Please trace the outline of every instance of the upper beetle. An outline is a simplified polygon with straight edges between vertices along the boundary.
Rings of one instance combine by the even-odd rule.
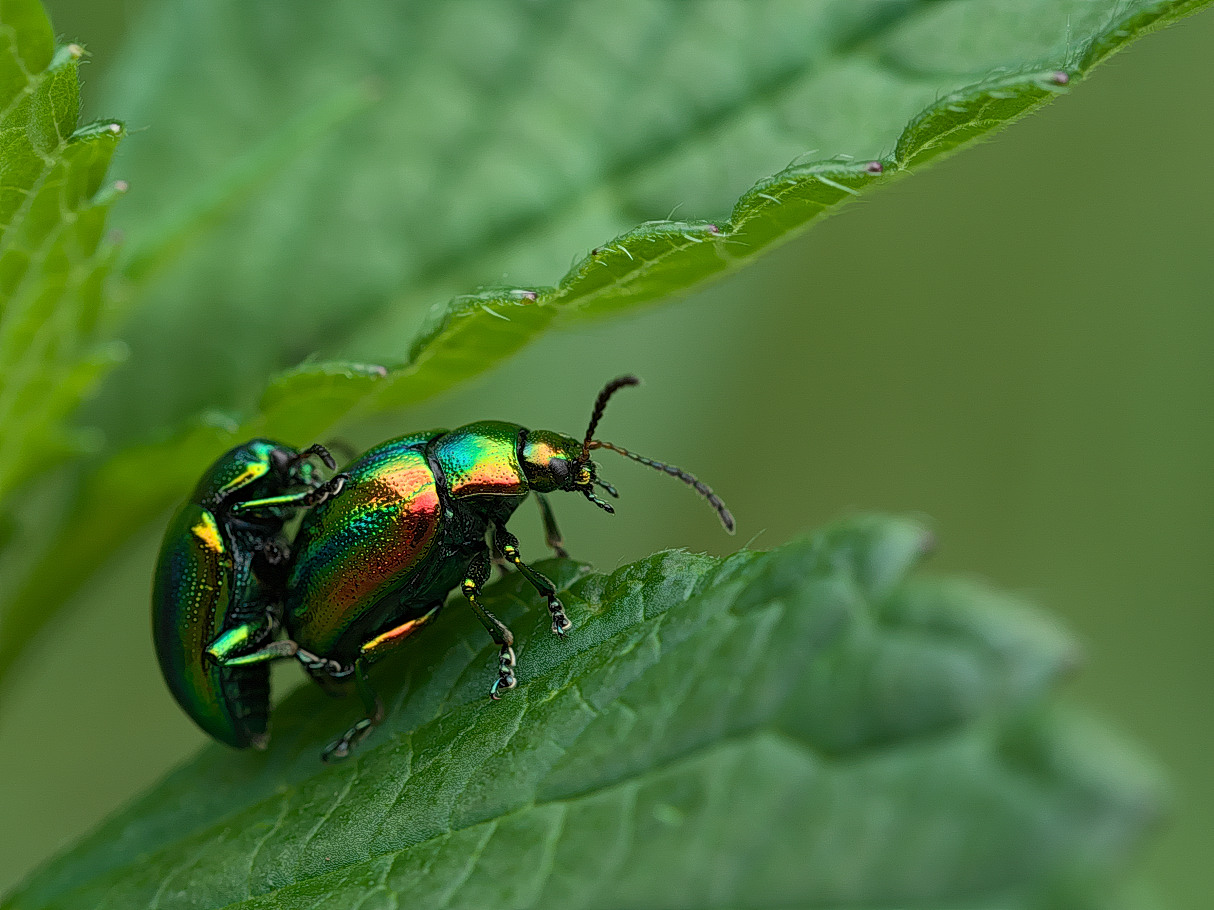
[[[323,483],[309,457],[319,456],[331,470],[336,465],[327,451],[319,444],[301,452],[262,438],[232,448],[211,465],[190,497],[173,516],[164,537],[155,572],[152,597],[152,627],[156,653],[165,682],[182,709],[208,734],[234,747],[264,747],[268,737],[269,685],[266,665],[222,666],[218,660],[259,648],[277,633],[281,609],[281,591],[285,578],[287,546],[282,534],[284,523],[300,509],[317,504],[342,490],[343,475]]]
[[[562,634],[571,626],[551,581],[522,560],[517,540],[505,525],[524,498],[534,492],[542,511],[548,542],[560,556],[566,556],[546,494],[557,491],[576,492],[610,513],[614,509],[595,494],[596,487],[615,497],[615,489],[600,479],[590,452],[607,448],[680,479],[694,487],[715,508],[727,531],[734,532],[733,517],[710,488],[688,473],[592,437],[608,400],[619,388],[637,384],[635,376],[623,376],[609,383],[597,398],[584,439],[499,421],[480,421],[450,431],[441,429],[396,438],[374,447],[343,470],[349,480],[341,496],[322,503],[305,515],[296,539],[285,594],[283,621],[290,638],[234,660],[234,664],[296,655],[322,685],[353,677],[368,715],[325,750],[325,759],[342,758],[383,716],[382,706],[367,681],[367,666],[384,656],[437,615],[449,593],[458,586],[500,650],[499,669],[491,694],[516,685],[512,632],[480,604],[480,592],[490,573],[490,536],[494,553],[513,565],[546,598],[554,632]]]

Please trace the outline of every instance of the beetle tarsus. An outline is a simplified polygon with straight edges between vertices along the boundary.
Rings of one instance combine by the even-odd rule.
[[[326,763],[335,763],[347,759],[352,751],[371,731],[375,725],[370,719],[365,718],[357,723],[341,737],[327,746],[322,753],[322,761]]]
[[[310,491],[301,499],[302,505],[309,507],[318,505],[338,495],[343,489],[350,476],[345,473],[340,473],[324,483]]]
[[[344,760],[383,720],[385,713],[382,701],[371,687],[367,671],[367,661],[359,659],[349,666],[341,669],[343,675],[354,674],[357,691],[367,712],[367,716],[360,720],[347,730],[339,739],[328,745],[322,753],[322,761],[329,763]]]
[[[572,624],[565,614],[562,603],[554,597],[549,599],[548,607],[552,621],[552,631],[559,636],[563,638],[566,633],[572,628]]]
[[[344,666],[337,661],[324,658],[295,646],[295,655],[303,666],[310,671],[321,672],[336,679],[347,678],[354,670],[354,664]]]
[[[502,647],[499,658],[499,677],[492,686],[490,694],[494,700],[500,700],[499,689],[513,689],[517,684],[517,679],[514,673],[516,658],[512,647],[508,645]]]

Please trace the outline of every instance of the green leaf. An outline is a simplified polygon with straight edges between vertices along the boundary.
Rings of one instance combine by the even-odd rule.
[[[548,562],[576,625],[565,641],[553,638],[542,602],[516,575],[494,586],[487,606],[515,626],[521,686],[496,703],[486,697],[497,651],[462,604],[375,672],[389,717],[346,765],[323,766],[319,749],[356,716],[353,703],[329,699],[309,685],[278,709],[270,752],[254,756],[210,746],[10,895],[5,908],[276,907],[720,907],[761,906],[979,908],[1090,907],[1119,892],[1145,829],[1158,817],[1160,796],[1155,776],[1108,734],[1055,704],[1053,690],[1076,663],[1076,645],[1046,617],[976,584],[907,574],[929,547],[931,535],[908,521],[860,518],[769,553],[743,552],[722,560],[670,550],[605,575],[586,574],[572,561]]]
[[[122,153],[137,192],[120,214],[131,243],[127,272],[140,283],[146,307],[130,338],[135,355],[96,414],[116,439],[135,438],[207,406],[251,412],[269,375],[310,354],[405,366],[375,403],[386,406],[417,401],[499,361],[551,325],[642,305],[729,270],[873,182],[867,163],[884,162],[887,177],[960,146],[1033,109],[1135,36],[1198,8],[1205,0],[1042,0],[1012,5],[1000,0],[870,0],[671,4],[640,0],[584,4],[471,2],[416,7],[377,0],[349,16],[318,0],[293,3],[289,16],[240,5],[201,7],[178,0],[142,22],[106,94],[133,122],[153,127]]]
[[[29,566],[0,607],[9,634],[0,637],[0,683],[29,638],[125,539],[177,499],[220,450],[214,437],[149,443],[147,427],[177,426],[198,407],[245,414],[229,439],[263,434],[301,443],[326,436],[335,423],[418,402],[499,362],[548,330],[649,305],[734,269],[863,191],[992,132],[1052,98],[1132,39],[1206,5],[1209,0],[843,1],[832,3],[696,3],[363,5],[356,18],[315,0],[293,4],[289,14],[241,4],[200,6],[178,0],[147,20],[111,88],[111,103],[152,129],[124,149],[124,165],[137,190],[121,214],[132,245],[125,272],[143,307],[129,334],[133,357],[88,415],[110,434],[106,455],[88,468],[56,534],[30,555]],[[140,477],[136,495],[112,480]],[[505,276],[518,286],[478,291]],[[106,532],[82,542],[82,526]]]
[[[102,186],[109,160],[122,134],[122,124],[105,122],[78,128],[79,110],[78,62],[85,52],[75,44],[54,50],[50,25],[40,4],[31,0],[5,0],[0,5],[0,452],[0,503],[6,500],[25,480],[82,448],[88,439],[64,424],[105,370],[120,358],[125,348],[109,340],[103,283],[112,257],[102,241],[106,217],[117,190],[114,185]]]

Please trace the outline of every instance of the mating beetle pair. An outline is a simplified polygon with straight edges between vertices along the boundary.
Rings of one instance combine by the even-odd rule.
[[[619,389],[639,382],[629,375],[610,382],[598,396],[584,440],[494,420],[400,437],[372,448],[327,482],[320,482],[307,458],[314,455],[335,467],[322,446],[298,452],[260,439],[221,456],[171,523],[160,554],[153,597],[154,636],[162,671],[176,699],[201,728],[230,745],[264,747],[268,735],[268,660],[295,656],[322,686],[342,693],[352,680],[367,714],[324,751],[325,760],[340,759],[382,719],[383,709],[368,680],[367,669],[438,615],[448,594],[458,586],[499,649],[498,675],[490,694],[516,685],[512,632],[480,604],[481,589],[490,576],[491,552],[516,568],[547,601],[554,633],[563,635],[571,626],[551,581],[522,560],[517,540],[505,527],[516,508],[533,492],[540,504],[548,543],[559,556],[566,556],[546,493],[577,492],[610,513],[613,507],[595,494],[596,487],[615,498],[616,490],[598,477],[590,452],[607,448],[685,481],[707,499],[732,534],[733,517],[710,488],[686,472],[592,438],[608,399]],[[298,509],[308,509],[289,551],[281,532],[285,521]]]

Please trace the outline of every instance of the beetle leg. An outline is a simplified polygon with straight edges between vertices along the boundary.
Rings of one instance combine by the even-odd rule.
[[[206,659],[223,666],[235,666],[275,659],[280,656],[293,656],[293,652],[289,654],[272,654],[252,659],[256,655],[282,643],[276,642],[264,648],[257,647],[274,633],[278,624],[275,617],[267,612],[255,619],[232,627],[209,644],[204,652]]]
[[[361,658],[369,664],[377,661],[397,648],[410,636],[436,617],[443,605],[441,601],[432,606],[429,611],[419,617],[403,623],[375,637],[361,646]]]
[[[301,492],[240,502],[234,504],[229,507],[229,513],[234,515],[266,508],[297,507],[305,508],[315,506],[340,493],[349,478],[348,474],[340,473],[319,486]]]
[[[295,657],[309,670],[319,670],[336,676],[342,670],[341,665],[334,661],[320,657],[300,648],[295,641],[288,639],[273,641],[248,653],[239,653],[251,642],[264,641],[267,635],[272,635],[277,627],[277,620],[267,613],[263,619],[234,626],[209,645],[204,653],[206,658],[223,667],[242,666]]]
[[[541,511],[547,545],[554,551],[557,557],[568,558],[569,554],[564,548],[564,541],[557,525],[554,513],[549,500],[546,495],[536,492],[535,497]]]
[[[494,547],[490,558],[492,567],[498,569],[500,573],[499,577],[503,578],[509,574],[508,570],[509,564],[505,557]]]
[[[208,647],[205,653],[207,658],[224,667],[242,666],[293,657],[299,654],[299,647],[294,641],[288,640],[275,641],[255,651],[245,654],[233,654],[228,641],[235,633],[240,634],[243,626],[237,626],[227,632]]]
[[[327,746],[322,753],[322,761],[330,763],[342,760],[348,757],[352,749],[358,745],[383,719],[385,714],[382,702],[371,686],[367,673],[367,662],[361,658],[356,660],[353,668],[355,677],[356,689],[363,703],[368,715],[351,727],[337,740]]]
[[[571,628],[571,623],[565,614],[563,605],[557,596],[556,590],[551,580],[522,561],[518,546],[518,540],[502,524],[495,527],[495,543],[500,548],[502,553],[547,601],[552,621],[552,632],[562,636]]]
[[[471,562],[462,585],[462,592],[472,607],[477,617],[500,649],[499,658],[499,677],[491,689],[491,696],[495,699],[500,697],[497,693],[499,688],[509,689],[518,684],[514,672],[516,660],[513,648],[513,634],[504,624],[482,606],[479,599],[482,587],[490,576],[490,566],[487,551],[482,551]]]

